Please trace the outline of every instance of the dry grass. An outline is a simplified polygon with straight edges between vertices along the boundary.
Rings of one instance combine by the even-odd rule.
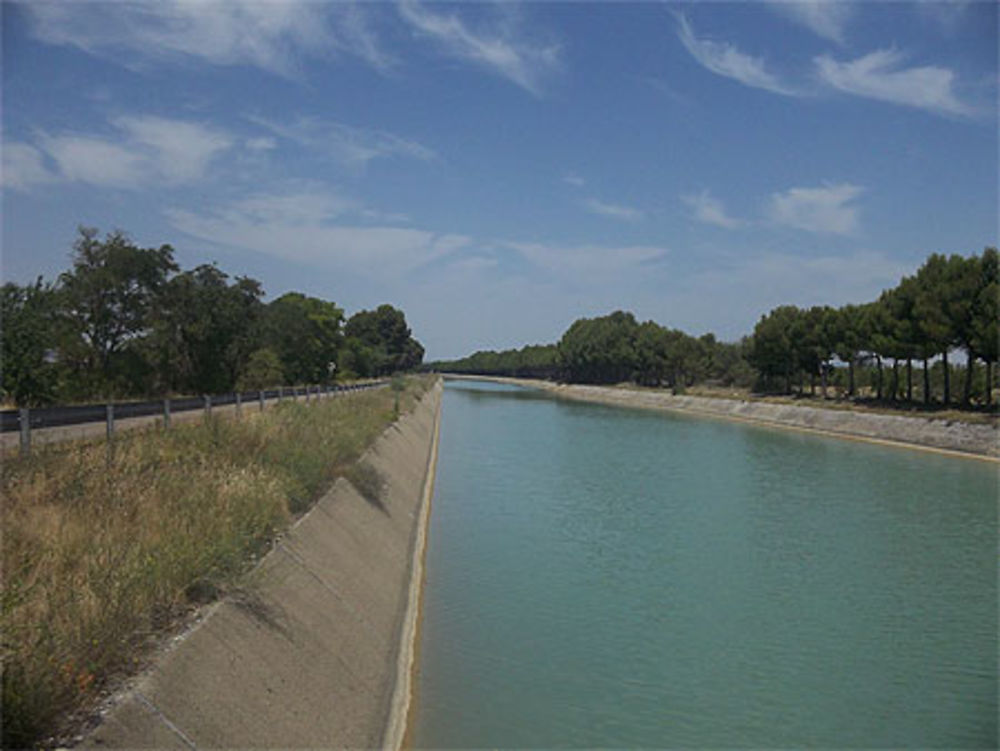
[[[7,458],[0,474],[0,491],[3,495],[3,586],[2,590],[3,746],[18,747],[36,744],[56,734],[68,715],[91,704],[121,675],[133,670],[164,630],[208,595],[231,588],[296,513],[304,511],[393,420],[396,394],[387,388],[309,404],[291,403],[237,421],[217,418],[202,423],[122,433],[111,452],[103,442],[93,441],[50,446],[26,459]],[[408,410],[430,381],[411,378],[402,394],[402,411]]]

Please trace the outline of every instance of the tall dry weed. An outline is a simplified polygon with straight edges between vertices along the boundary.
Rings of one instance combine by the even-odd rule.
[[[208,593],[226,589],[263,553],[291,516],[306,509],[336,477],[350,466],[393,419],[394,395],[387,388],[307,404],[286,402],[262,414],[247,414],[240,420],[213,418],[202,422],[119,434],[112,451],[102,441],[55,445],[36,451],[29,459],[7,458],[0,473],[0,489],[3,495],[2,606],[3,746],[18,747],[35,744],[57,731],[68,714],[90,703],[120,675],[133,669],[161,632]],[[408,409],[429,382],[413,379],[403,396]]]

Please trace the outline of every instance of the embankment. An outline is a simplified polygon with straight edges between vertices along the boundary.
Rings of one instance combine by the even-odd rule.
[[[148,672],[130,684],[83,743],[88,746],[124,748],[269,747],[372,747],[397,744],[407,708],[413,631],[419,590],[419,569],[433,477],[442,388],[439,381],[413,410],[387,430],[362,459],[385,480],[380,492],[360,492],[343,477],[276,545],[241,590],[215,605],[199,624],[174,642]]]
[[[1000,459],[1000,435],[995,424],[977,424],[951,420],[859,412],[761,401],[675,395],[665,391],[565,384],[537,380],[489,378],[495,380],[545,389],[558,397],[630,407],[654,409],[748,422],[820,433],[842,437],[902,445],[981,458]]]

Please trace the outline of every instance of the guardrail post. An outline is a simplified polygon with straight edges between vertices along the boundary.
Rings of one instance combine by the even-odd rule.
[[[310,402],[311,390],[309,385],[308,384],[304,386],[305,396],[305,401],[307,405]]]
[[[106,434],[108,442],[112,442],[114,438],[115,426],[114,405],[110,403],[106,405]]]
[[[235,409],[236,417],[239,418],[241,414],[241,394],[238,390],[235,395]]]
[[[204,409],[206,418],[211,418],[211,411],[212,407],[211,396],[208,395],[204,395]]]
[[[25,456],[30,454],[31,435],[30,424],[30,412],[29,408],[20,408],[19,413],[20,439],[20,455]]]
[[[263,390],[259,390],[259,401],[260,411],[263,412],[265,408],[265,396]]]
[[[170,399],[166,397],[163,401],[163,408],[164,428],[169,430],[171,418],[170,405]]]
[[[277,399],[279,403],[282,401],[283,391],[283,387],[279,385],[277,390],[278,392]]]

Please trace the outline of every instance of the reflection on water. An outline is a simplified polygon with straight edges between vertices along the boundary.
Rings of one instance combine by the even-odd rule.
[[[996,467],[982,463],[728,423],[558,401],[541,392],[490,383],[449,382],[446,388],[440,454],[430,534],[415,741],[426,747],[791,746],[995,746],[997,731]]]

